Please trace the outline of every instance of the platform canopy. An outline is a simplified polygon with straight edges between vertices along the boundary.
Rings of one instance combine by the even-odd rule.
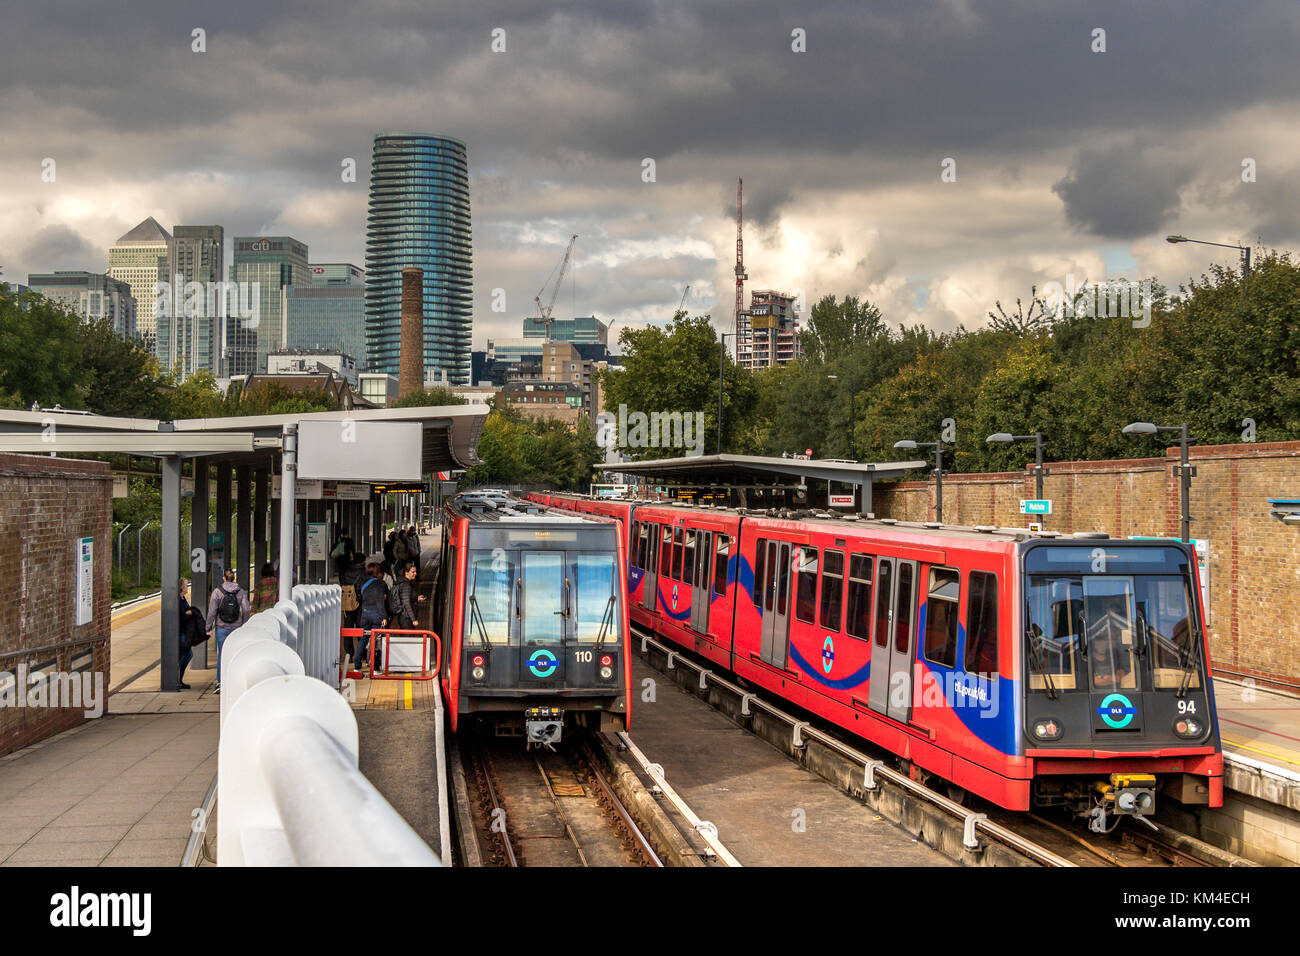
[[[784,479],[832,481],[855,485],[878,480],[900,479],[906,471],[925,467],[927,462],[916,460],[877,463],[845,461],[834,459],[811,459],[718,454],[605,464],[596,467],[606,473],[634,475],[661,484],[721,487],[770,485]]]

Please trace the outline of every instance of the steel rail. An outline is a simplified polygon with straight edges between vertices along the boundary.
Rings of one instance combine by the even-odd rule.
[[[664,863],[656,853],[641,829],[605,779],[602,771],[587,746],[583,744],[579,749],[596,783],[623,825],[631,836],[635,847],[642,858],[655,867],[663,867]]]

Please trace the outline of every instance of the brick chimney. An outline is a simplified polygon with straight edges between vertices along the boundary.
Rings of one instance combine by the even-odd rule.
[[[423,271],[419,268],[409,267],[402,270],[399,382],[398,398],[424,390],[423,329]]]

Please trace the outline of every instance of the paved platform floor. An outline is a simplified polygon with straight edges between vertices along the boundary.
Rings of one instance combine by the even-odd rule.
[[[714,823],[724,844],[744,866],[785,865],[826,866],[951,866],[953,862],[805,769],[634,657],[633,684],[639,688],[646,677],[656,681],[656,702],[633,702],[631,737],[650,761],[663,765],[667,779],[700,818]],[[670,808],[670,817],[680,820]]]
[[[1300,697],[1255,687],[1245,687],[1239,682],[1215,678],[1215,697],[1219,716],[1221,736],[1225,752],[1237,752],[1247,757],[1294,771],[1300,771]]]

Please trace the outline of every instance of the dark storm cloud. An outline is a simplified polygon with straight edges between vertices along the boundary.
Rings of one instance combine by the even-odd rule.
[[[1145,155],[1131,143],[1103,149],[1085,149],[1080,152],[1067,175],[1053,186],[1053,190],[1062,200],[1068,221],[1075,227],[1102,238],[1131,239],[1159,230],[1178,212],[1181,190],[1189,174],[1183,165]]]
[[[66,225],[52,225],[37,231],[21,250],[20,260],[27,263],[40,262],[42,271],[87,269],[87,263],[99,263],[98,268],[102,268],[107,258],[105,251]],[[25,276],[16,281],[26,282]]]
[[[1193,162],[1163,171],[1161,155],[1194,155],[1204,131],[1247,110],[1288,106],[1300,87],[1300,6],[1292,0],[1261,0],[1230,8],[1211,0],[1101,0],[1085,7],[1026,0],[924,2],[832,0],[805,7],[780,0],[592,2],[374,0],[230,0],[219,5],[150,0],[121,4],[25,0],[6,9],[0,39],[0,170],[8,184],[25,183],[42,156],[59,157],[61,188],[98,180],[169,205],[177,220],[221,222],[229,235],[293,229],[318,258],[363,260],[366,181],[372,137],[380,130],[413,129],[454,135],[468,144],[473,191],[476,304],[498,285],[527,302],[558,259],[569,233],[581,232],[584,254],[638,240],[652,248],[586,265],[595,311],[644,310],[650,294],[675,307],[669,286],[699,278],[700,252],[653,248],[655,236],[714,244],[716,281],[729,269],[736,176],[746,177],[747,248],[777,247],[783,223],[816,196],[886,195],[908,201],[937,187],[940,160],[957,158],[960,189],[1011,186],[1051,203],[1053,186],[1079,236],[1136,237],[1162,227],[1201,174]],[[865,281],[909,268],[901,247],[975,261],[1023,234],[1023,217],[935,216],[880,239],[891,248],[834,245]],[[1244,228],[1287,238],[1300,211],[1296,193],[1275,185],[1234,202]],[[39,208],[13,185],[11,216],[0,229],[0,249],[52,255],[18,232]],[[153,210],[130,207],[106,213],[123,232]],[[82,267],[102,267],[107,226]],[[358,183],[339,182],[343,158],[357,160]],[[647,275],[626,270],[639,254],[658,263]],[[656,160],[657,183],[641,183],[641,161]],[[191,30],[206,29],[207,53],[191,51]],[[507,53],[488,49],[495,28],[505,29]],[[1090,51],[1095,28],[1106,30],[1107,53]],[[807,53],[790,50],[794,29],[806,31]],[[476,329],[507,321],[476,310]],[[1116,144],[1151,144],[1134,156]]]

